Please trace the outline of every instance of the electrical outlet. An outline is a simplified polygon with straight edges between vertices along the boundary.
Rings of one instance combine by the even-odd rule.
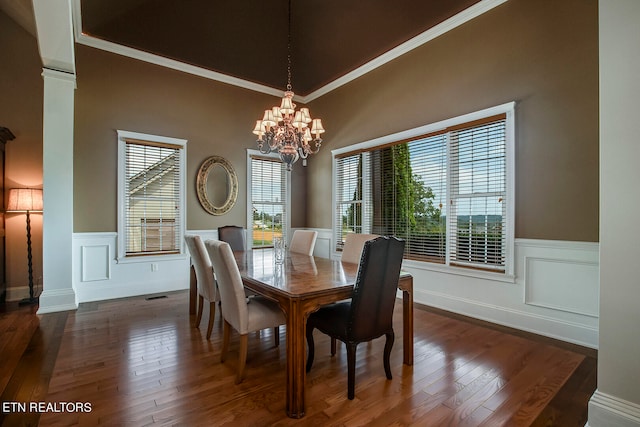
[[[151,263],[151,271],[154,272],[158,271],[159,267],[158,263]]]

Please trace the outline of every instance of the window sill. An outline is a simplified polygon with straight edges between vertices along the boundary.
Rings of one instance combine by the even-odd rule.
[[[509,283],[515,283],[516,279],[515,275],[502,273],[457,267],[440,264],[431,263],[405,259],[403,262],[403,268],[408,268],[426,271],[436,272],[446,274],[450,274],[487,280]]]
[[[183,253],[183,254],[154,255],[129,256],[123,257],[119,257],[116,259],[116,263],[121,264],[146,263],[151,262],[157,262],[178,261],[188,259],[188,255]]]

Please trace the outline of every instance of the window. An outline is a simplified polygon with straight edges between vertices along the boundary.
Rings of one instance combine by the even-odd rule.
[[[335,209],[334,228],[335,250],[341,251],[347,233],[370,233],[395,236],[405,239],[405,259],[512,274],[513,220],[513,159],[513,103],[505,105],[334,151],[334,202]]]
[[[286,242],[290,219],[289,204],[289,185],[290,173],[286,171],[286,165],[280,161],[278,156],[264,155],[255,150],[248,150],[248,202],[247,222],[251,228],[251,246],[255,248],[272,246],[274,236],[282,236]]]
[[[122,259],[145,255],[170,255],[181,254],[184,231],[185,208],[184,197],[185,140],[122,131],[118,131],[118,149],[119,159],[118,182],[118,258]]]

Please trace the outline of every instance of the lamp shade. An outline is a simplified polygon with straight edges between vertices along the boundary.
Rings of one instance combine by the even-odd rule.
[[[42,189],[18,188],[9,190],[9,199],[6,211],[43,211],[43,196]]]

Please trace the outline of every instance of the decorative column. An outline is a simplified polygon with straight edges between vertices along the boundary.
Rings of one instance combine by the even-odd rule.
[[[638,135],[637,104],[640,94],[640,25],[640,2],[634,0],[598,1],[600,84],[600,227],[600,300],[597,387],[589,402],[588,427],[640,427],[640,343],[638,332],[640,321],[640,263],[640,246],[638,242],[640,227],[637,214],[640,209],[638,194],[640,146],[640,139]]]
[[[38,313],[43,313],[76,309],[77,301],[72,279],[73,265],[72,243],[73,233],[73,162],[74,94],[76,86],[75,61],[72,10],[71,0],[32,0],[37,30],[38,46],[43,65],[44,90],[43,105],[43,291],[40,297]]]
[[[43,291],[40,297],[39,314],[43,313],[76,309],[77,303],[72,279],[73,261],[72,247],[73,227],[73,145],[75,74],[44,68],[43,74],[44,82],[43,143]]]

